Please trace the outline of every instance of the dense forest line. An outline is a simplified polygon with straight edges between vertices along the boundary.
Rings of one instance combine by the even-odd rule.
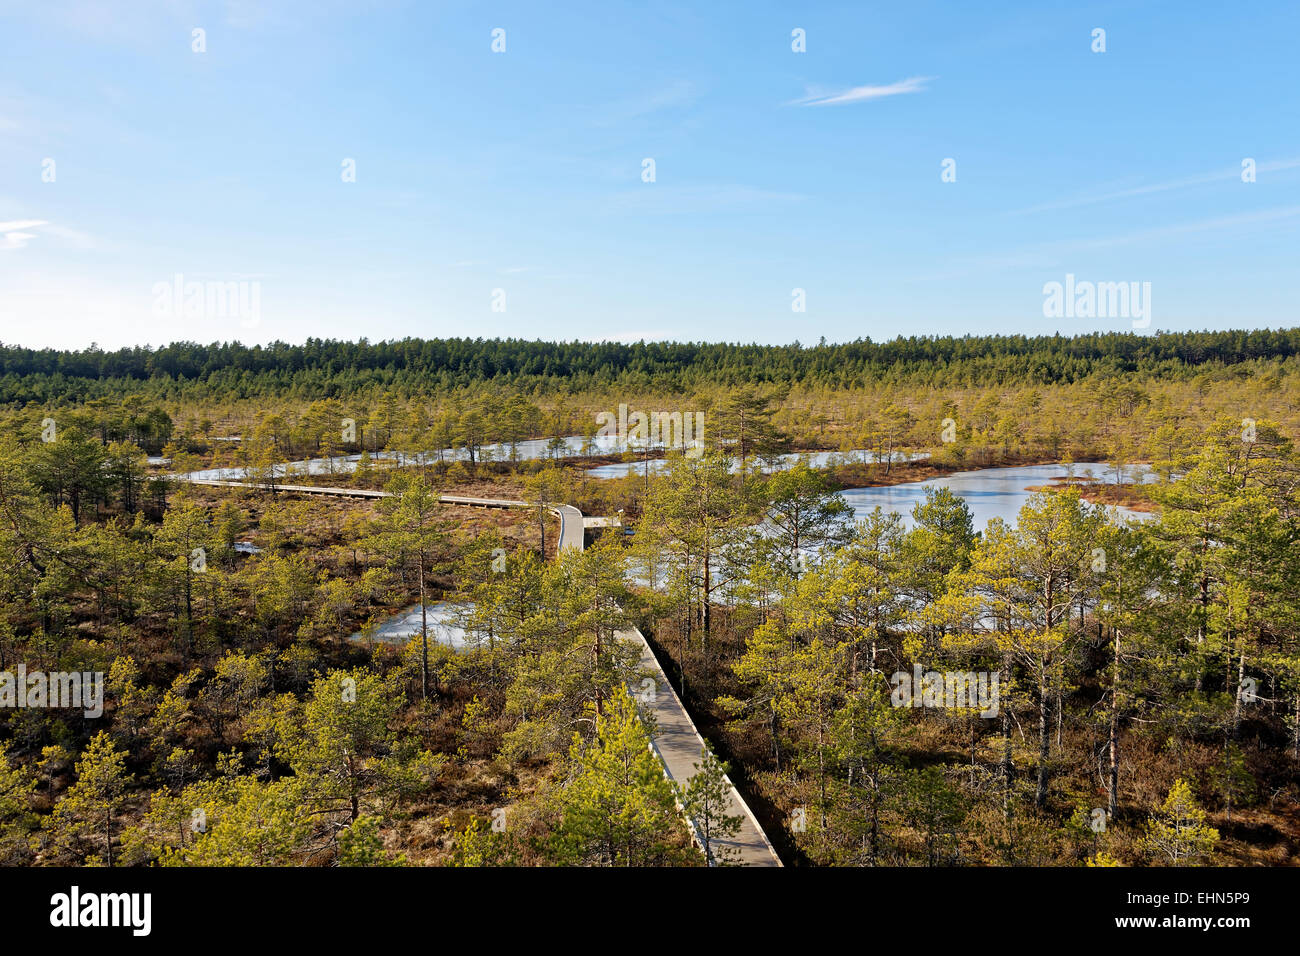
[[[762,383],[820,385],[845,389],[878,381],[943,386],[1074,383],[1095,376],[1134,375],[1184,379],[1203,366],[1232,366],[1293,359],[1300,350],[1300,328],[1257,331],[1185,332],[1144,335],[1117,332],[1034,337],[1016,336],[912,337],[877,343],[868,340],[811,346],[641,342],[635,344],[467,339],[411,339],[376,343],[310,339],[302,345],[245,346],[238,343],[176,343],[155,349],[140,347],[104,351],[94,348],[76,351],[40,350],[0,345],[0,403],[75,400],[135,390],[159,397],[201,385],[208,395],[264,395],[306,390],[318,397],[337,397],[375,386],[421,393],[490,381],[530,388],[564,383],[569,390],[652,384],[665,391]]]
[[[464,385],[441,387],[449,368],[424,373],[408,367],[363,371],[321,363],[308,369],[255,373],[226,366],[202,380],[68,378],[5,374],[0,391],[13,399],[0,407],[0,421],[19,441],[37,441],[46,422],[72,437],[93,437],[105,446],[122,440],[173,461],[180,470],[204,466],[267,467],[273,462],[325,455],[393,452],[513,462],[520,441],[589,438],[622,406],[646,414],[664,412],[702,415],[705,440],[714,447],[742,442],[756,417],[770,423],[783,438],[755,451],[924,451],[946,466],[1062,460],[1150,461],[1169,458],[1221,417],[1275,420],[1287,434],[1300,434],[1300,360],[1288,354],[1288,333],[1217,333],[1204,337],[1233,347],[1193,347],[1196,336],[1169,336],[1164,348],[1185,351],[1199,365],[1161,359],[1139,372],[1113,374],[1095,359],[1078,359],[1092,372],[1080,379],[1043,384],[1065,373],[1046,364],[1052,355],[1101,354],[1077,343],[1058,347],[1056,339],[987,341],[1042,344],[1041,371],[1012,377],[980,372],[975,358],[935,368],[936,385],[897,370],[851,387],[820,381],[751,382],[729,388],[691,366],[697,385],[684,385],[683,375],[618,372],[611,364],[597,386],[592,378],[481,377]],[[1161,337],[1105,336],[1105,342],[1131,350],[1156,348]],[[736,368],[734,377],[760,378],[767,371],[761,364]],[[969,340],[924,340],[927,349],[965,347]],[[468,345],[480,359],[500,342]],[[1268,356],[1225,364],[1225,360],[1259,352]],[[759,349],[760,357],[791,353],[788,349]],[[372,347],[334,344],[345,353]],[[824,349],[795,350],[803,360]],[[595,355],[603,346],[574,346]],[[639,347],[615,346],[622,356]],[[950,420],[953,442],[943,439]],[[842,474],[849,483],[868,479]]]
[[[302,346],[174,345],[155,350],[57,352],[0,348],[0,414],[13,434],[30,438],[47,418],[104,442],[127,441],[190,465],[238,465],[327,454],[390,451],[439,454],[452,447],[474,460],[483,446],[596,434],[598,415],[618,410],[702,412],[711,443],[732,440],[751,409],[766,405],[788,449],[917,449],[967,464],[1079,458],[1151,460],[1223,416],[1275,419],[1289,434],[1300,430],[1300,360],[1294,351],[1300,330],[1281,331],[1021,337],[917,338],[808,347],[644,343],[632,345],[459,339],[384,343],[311,341]],[[953,419],[960,442],[940,442],[943,420]]]

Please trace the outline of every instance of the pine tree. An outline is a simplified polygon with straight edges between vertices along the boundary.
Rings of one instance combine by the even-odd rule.
[[[1190,786],[1183,778],[1174,783],[1161,807],[1148,822],[1144,845],[1148,852],[1159,858],[1166,858],[1174,866],[1193,865],[1210,856],[1219,839],[1219,832],[1206,824],[1206,813],[1197,803]]]
[[[417,572],[418,597],[421,616],[421,700],[427,700],[429,695],[429,671],[427,585],[436,557],[446,538],[446,524],[439,519],[439,495],[423,475],[397,474],[386,488],[393,496],[382,501],[383,516],[374,533],[365,541],[367,549],[384,556],[390,564],[400,566],[413,563]]]
[[[630,695],[625,690],[614,694],[592,740],[575,735],[569,754],[569,780],[558,795],[562,821],[557,831],[554,848],[558,861],[603,866],[638,866],[680,863],[690,858],[682,843],[686,832],[678,813],[673,786],[664,774],[663,766],[650,746],[651,738]]]
[[[852,535],[853,511],[846,501],[837,496],[825,474],[814,470],[802,461],[791,468],[778,471],[768,479],[763,490],[766,498],[766,521],[775,536],[786,567],[797,576],[803,564],[803,554],[808,551],[820,552],[844,544]]]
[[[103,857],[95,856],[109,866],[113,866],[114,827],[126,803],[127,791],[133,779],[125,767],[126,752],[116,749],[108,732],[102,730],[90,741],[75,767],[76,781],[57,804],[47,824],[56,842],[62,847],[76,851],[86,842],[103,847]]]
[[[36,821],[31,811],[30,800],[35,790],[36,780],[10,758],[7,743],[0,741],[0,865],[14,865],[25,862],[29,855],[27,835]]]
[[[685,814],[693,822],[709,866],[724,865],[739,854],[734,847],[718,846],[719,842],[734,837],[739,830],[743,819],[742,815],[730,813],[732,787],[726,776],[730,767],[719,759],[706,744],[701,761],[694,763],[695,771],[681,792],[681,801]]]

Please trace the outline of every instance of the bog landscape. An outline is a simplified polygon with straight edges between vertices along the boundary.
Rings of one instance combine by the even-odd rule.
[[[1296,448],[1300,332],[919,340],[810,347],[558,345],[460,340],[65,353],[6,348],[0,358],[5,416],[0,425],[0,666],[26,674],[5,684],[1,845],[6,863],[214,865],[1162,865],[1294,863],[1300,838],[1300,513]]]
[[[376,0],[0,0],[0,763],[0,880],[17,924],[183,941],[229,932],[262,941],[368,949],[397,922],[474,927],[474,939],[571,933],[628,945],[723,939],[748,926],[791,925],[826,948],[830,929],[973,938],[1056,938],[1132,928],[1243,929],[1288,921],[1300,866],[1300,155],[1295,2],[1268,0],[1231,16],[1184,3],[679,3]],[[848,906],[809,886],[833,880]]]

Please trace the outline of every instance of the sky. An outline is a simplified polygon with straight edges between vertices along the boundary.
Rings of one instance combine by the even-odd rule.
[[[920,335],[1294,327],[1300,268],[1300,3],[1272,0],[1241,6],[1204,2],[780,3],[452,2],[0,0],[0,343],[59,349],[195,342],[474,336],[557,340],[815,342]],[[1133,308],[1052,310],[1048,288],[1132,282]]]

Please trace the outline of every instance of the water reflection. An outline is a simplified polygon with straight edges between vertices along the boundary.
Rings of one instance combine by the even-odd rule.
[[[847,489],[839,493],[853,507],[856,520],[863,520],[876,507],[899,513],[908,528],[913,524],[911,513],[914,506],[924,501],[925,488],[947,488],[962,498],[971,510],[975,530],[983,530],[991,519],[996,517],[1015,525],[1019,511],[1033,494],[1027,487],[1052,484],[1053,479],[1070,477],[1109,482],[1152,482],[1156,477],[1147,465],[1126,466],[1118,476],[1114,467],[1106,463],[1090,462],[980,469],[956,473],[938,478],[889,486]],[[1118,506],[1109,506],[1113,513],[1140,520],[1150,518],[1150,514]]]

